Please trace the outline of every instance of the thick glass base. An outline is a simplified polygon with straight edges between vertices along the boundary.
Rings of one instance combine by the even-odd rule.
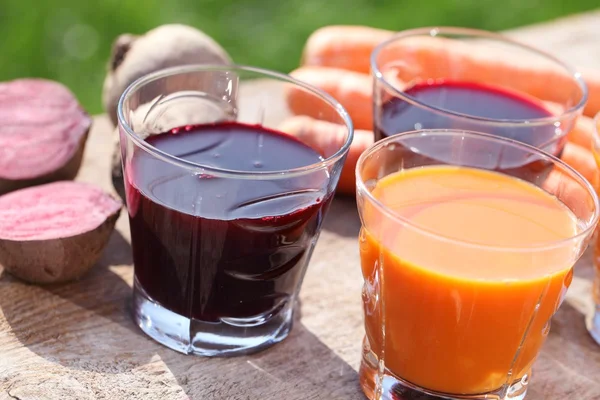
[[[481,394],[469,395],[458,395],[435,392],[418,386],[404,380],[396,376],[388,370],[379,365],[376,355],[370,349],[366,338],[363,345],[363,352],[361,364],[359,372],[360,383],[364,393],[369,400],[524,400],[527,391],[528,375],[524,376],[521,380],[510,385],[493,392]]]
[[[588,329],[593,339],[599,344],[600,344],[600,305],[596,305],[595,312],[594,316],[589,320],[588,325]]]
[[[293,322],[293,301],[286,303],[274,313],[250,320],[234,319],[223,319],[217,323],[211,323],[190,319],[166,309],[151,299],[136,280],[134,284],[133,297],[133,317],[136,324],[149,336],[156,341],[169,348],[182,353],[204,356],[232,356],[250,354],[267,348],[285,339],[291,330]]]

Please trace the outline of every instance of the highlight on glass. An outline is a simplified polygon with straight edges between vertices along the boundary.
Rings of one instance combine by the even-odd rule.
[[[365,330],[360,375],[361,386],[369,399],[390,398],[406,399],[417,398],[478,400],[489,399],[525,399],[532,366],[549,331],[551,318],[560,305],[572,280],[573,266],[586,248],[598,221],[598,197],[589,182],[561,160],[522,142],[488,134],[455,130],[420,130],[393,135],[376,143],[360,157],[356,169],[358,207],[362,225],[359,240],[362,273],[364,278],[363,299]]]
[[[579,73],[553,56],[499,34],[480,30],[448,27],[404,30],[375,48],[371,56],[371,68],[374,84],[373,100],[375,141],[397,133],[422,129],[454,129],[478,131],[518,140],[542,149],[556,156],[560,156],[568,135],[587,100],[587,87]]]
[[[331,202],[353,135],[352,123],[343,107],[327,94],[283,74],[251,67],[196,65],[168,69],[144,77],[132,84],[122,95],[118,109],[120,139],[134,263],[134,318],[137,325],[153,339],[179,352],[209,356],[245,354],[265,348],[284,339],[291,330],[295,301],[325,215]],[[286,114],[286,104],[253,89],[252,82],[257,79],[282,93],[297,91],[312,104],[311,117],[337,124],[340,141],[319,149],[295,133],[281,116]]]

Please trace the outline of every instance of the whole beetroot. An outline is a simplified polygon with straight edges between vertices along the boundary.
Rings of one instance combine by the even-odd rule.
[[[213,39],[201,31],[190,26],[178,24],[170,24],[157,27],[140,36],[131,34],[122,34],[114,41],[107,75],[104,82],[102,98],[104,109],[108,114],[113,124],[117,125],[117,105],[121,95],[129,85],[139,78],[153,72],[170,67],[194,64],[231,64],[231,58],[223,48]]]

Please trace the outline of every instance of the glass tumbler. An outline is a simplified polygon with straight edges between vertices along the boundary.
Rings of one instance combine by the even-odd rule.
[[[194,65],[163,70],[140,78],[123,93],[118,106],[120,142],[134,265],[133,307],[135,323],[150,337],[169,348],[183,353],[210,356],[247,354],[268,347],[284,339],[291,329],[295,302],[325,215],[330,204],[353,136],[352,123],[343,107],[327,94],[283,74],[246,66]],[[312,103],[311,117],[337,124],[340,141],[319,149],[284,127],[291,116],[284,96],[291,91],[299,92]]]
[[[484,132],[525,142],[560,157],[567,135],[587,101],[587,88],[579,73],[554,57],[497,33],[471,29],[448,27],[428,27],[400,32],[374,49],[371,56],[371,69],[374,85],[373,100],[375,141],[402,132],[423,129],[457,129]]]
[[[362,388],[369,399],[443,399],[448,400],[525,399],[532,366],[549,331],[551,318],[559,307],[572,280],[572,268],[587,246],[598,220],[598,198],[592,186],[577,172],[557,158],[521,142],[488,134],[454,130],[422,130],[397,134],[380,141],[361,155],[356,168],[358,208],[362,225],[359,240],[362,272],[364,280],[362,297],[366,333],[359,375]],[[514,159],[528,159],[535,164],[548,164],[546,175],[525,166],[516,171],[511,167]],[[562,234],[554,234],[559,228],[537,228],[558,215]],[[527,229],[516,232],[503,222],[514,217]],[[424,157],[432,148],[443,153],[436,161]],[[390,191],[403,175],[412,173],[404,185]],[[448,172],[457,171],[452,182],[444,179]],[[427,181],[415,179],[428,171]],[[552,229],[539,234],[531,235],[538,229]]]

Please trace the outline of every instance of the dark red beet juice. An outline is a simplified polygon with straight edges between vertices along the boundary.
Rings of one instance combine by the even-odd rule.
[[[523,94],[487,84],[438,80],[415,84],[404,92],[409,98],[429,106],[424,107],[399,97],[394,98],[375,111],[380,113],[375,133],[376,140],[401,132],[423,129],[455,129],[479,131],[518,140],[541,148],[557,140],[556,127],[551,123],[541,126],[528,126],[521,124],[506,125],[487,123],[486,121],[518,120],[525,121],[549,117],[553,115],[536,99]]]
[[[136,280],[149,297],[164,307],[183,316],[206,322],[218,322],[222,319],[252,319],[274,313],[286,304],[303,277],[305,266],[330,199],[325,196],[328,178],[326,170],[293,179],[249,179],[245,177],[211,175],[209,169],[193,173],[136,149],[128,168],[130,178],[127,189]],[[180,128],[166,133],[149,137],[146,141],[163,152],[203,166],[235,171],[262,172],[285,170],[306,166],[321,161],[322,157],[311,148],[287,135],[258,126],[229,122]]]
[[[554,119],[549,119],[543,123],[526,123],[529,121],[553,116],[551,112],[538,100],[528,95],[488,84],[439,80],[432,80],[416,84],[405,90],[406,98],[395,97],[379,107],[375,107],[375,139],[379,140],[397,133],[425,129],[448,129],[480,132],[512,139],[532,145],[556,156],[560,156],[566,140],[566,133],[557,128]],[[468,145],[449,138],[445,140],[438,137],[424,148],[395,149],[403,154],[401,158],[405,161],[413,157],[419,165],[446,163],[456,163],[500,171],[529,180],[545,177],[553,164],[539,159],[532,159],[530,153],[495,142],[471,141]],[[448,153],[449,145],[454,148],[454,152]]]

